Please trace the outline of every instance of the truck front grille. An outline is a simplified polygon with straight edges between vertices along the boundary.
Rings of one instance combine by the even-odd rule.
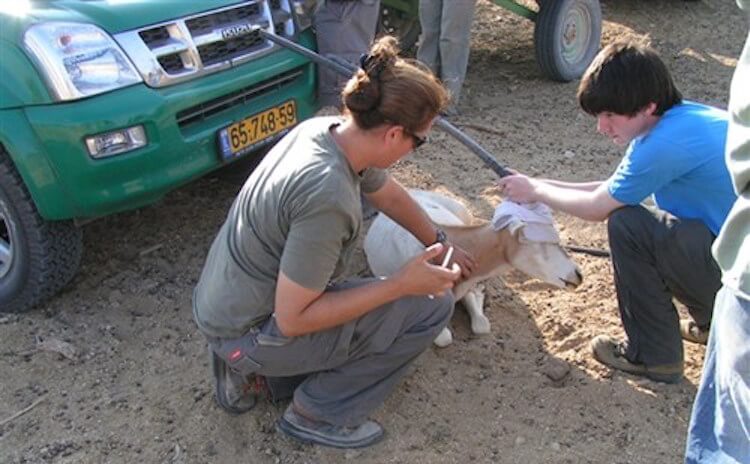
[[[266,53],[274,47],[273,43],[261,37],[258,28],[288,37],[294,36],[295,28],[289,0],[252,0],[155,25],[138,30],[117,34],[115,38],[133,61],[147,84],[153,87],[163,87],[235,66]]]
[[[240,22],[251,23],[261,14],[261,1],[248,5],[234,8],[230,10],[225,10],[214,13],[193,18],[185,21],[185,23],[192,35],[199,35],[211,33],[215,29],[220,29],[229,25]]]
[[[246,54],[248,50],[264,48],[265,44],[262,38],[258,32],[254,31],[249,34],[236,38],[219,42],[214,42],[198,47],[199,52],[205,65],[211,65],[219,63],[225,60],[240,57]]]
[[[191,124],[202,121],[214,115],[239,105],[247,104],[250,100],[260,95],[269,93],[290,84],[299,77],[303,75],[304,68],[297,68],[290,71],[266,80],[254,85],[243,88],[215,99],[204,102],[185,109],[177,113],[177,120],[178,126],[182,129]]]
[[[170,38],[169,33],[166,27],[159,27],[155,28],[142,31],[139,33],[142,39],[147,45],[152,44],[156,44],[167,41]]]

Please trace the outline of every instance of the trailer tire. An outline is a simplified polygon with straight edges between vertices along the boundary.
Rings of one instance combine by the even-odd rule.
[[[6,153],[0,147],[0,312],[18,313],[26,311],[43,302],[62,288],[72,279],[79,267],[82,251],[82,231],[70,221],[45,221],[39,214],[20,176]]]
[[[413,16],[408,13],[386,5],[381,4],[377,27],[377,35],[392,35],[398,38],[401,50],[407,51],[416,46],[421,30],[421,28],[418,14]]]
[[[539,2],[540,10],[536,18],[534,37],[536,58],[543,74],[553,80],[565,82],[580,78],[599,49],[602,18],[601,8],[598,0],[556,0]]]

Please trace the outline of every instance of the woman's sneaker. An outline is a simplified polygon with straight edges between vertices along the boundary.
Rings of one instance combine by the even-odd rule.
[[[357,426],[352,427],[338,426],[321,421],[311,419],[300,414],[295,411],[292,403],[288,407],[276,425],[277,430],[292,438],[303,442],[339,448],[359,448],[371,445],[381,440],[384,435],[384,430],[376,421],[368,420]]]
[[[225,361],[218,356],[209,347],[209,356],[211,369],[214,380],[215,394],[215,398],[219,406],[231,414],[242,414],[252,409],[257,404],[257,397],[261,394],[267,394],[267,389],[264,377],[254,374],[245,377],[231,370]]]
[[[679,383],[682,378],[683,368],[681,363],[665,365],[659,365],[647,366],[643,364],[631,362],[625,357],[626,347],[625,342],[618,342],[614,338],[604,335],[600,335],[593,339],[591,343],[591,347],[594,357],[600,362],[612,368],[632,374],[642,376],[658,382],[669,383]]]

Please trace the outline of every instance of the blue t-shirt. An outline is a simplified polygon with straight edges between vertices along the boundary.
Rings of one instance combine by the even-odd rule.
[[[625,156],[608,182],[609,193],[619,202],[630,205],[636,205],[652,194],[658,207],[681,219],[699,219],[716,235],[719,231],[736,198],[724,159],[728,118],[726,111],[693,102],[685,101],[665,112],[654,127],[647,133],[634,139],[629,145]]]

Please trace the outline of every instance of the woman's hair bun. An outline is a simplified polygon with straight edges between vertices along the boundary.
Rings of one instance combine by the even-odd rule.
[[[387,36],[379,39],[374,43],[369,53],[361,56],[359,61],[360,67],[349,87],[351,87],[344,97],[344,104],[352,111],[361,113],[371,111],[377,108],[380,102],[381,96],[380,82],[384,72],[395,63],[399,52],[398,43],[395,37]]]
[[[445,106],[448,98],[446,91],[429,69],[417,62],[400,58],[397,38],[390,36],[384,36],[375,41],[369,52],[360,58],[360,67],[349,80],[341,94],[345,112],[351,114],[358,127],[367,130],[386,123],[402,125],[409,132],[418,131],[426,127]]]
[[[380,98],[380,91],[378,83],[373,80],[365,71],[359,70],[354,78],[347,87],[351,87],[348,92],[344,94],[344,104],[352,111],[360,113],[370,111],[377,108]]]

